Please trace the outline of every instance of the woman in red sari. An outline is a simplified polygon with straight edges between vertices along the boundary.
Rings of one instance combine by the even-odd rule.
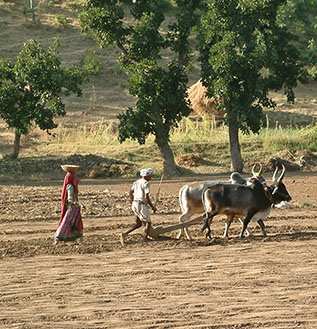
[[[81,208],[78,202],[78,186],[79,180],[77,176],[76,177],[76,172],[79,166],[71,165],[61,165],[63,170],[68,171],[65,177],[61,195],[62,204],[61,207],[61,215],[58,226],[57,230],[54,236],[54,246],[60,241],[72,241],[81,238],[81,241],[84,242],[83,237],[83,223],[81,215]]]

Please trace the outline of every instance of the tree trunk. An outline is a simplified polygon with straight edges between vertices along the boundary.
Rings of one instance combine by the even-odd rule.
[[[243,171],[244,164],[242,159],[239,141],[239,129],[237,124],[235,118],[232,117],[232,112],[231,114],[230,108],[227,107],[229,131],[230,152],[231,154],[231,163],[232,161],[231,169],[240,173]]]
[[[21,134],[16,131],[15,131],[14,148],[13,152],[11,156],[12,159],[16,159],[18,157],[20,149],[20,144]]]
[[[30,0],[30,6],[32,13],[32,21],[35,22],[35,2],[34,4],[35,0]]]
[[[176,166],[173,153],[168,142],[161,137],[157,136],[156,135],[155,140],[155,141],[160,151],[161,155],[163,159],[163,170],[165,175],[169,176],[173,176],[178,174],[179,173]]]

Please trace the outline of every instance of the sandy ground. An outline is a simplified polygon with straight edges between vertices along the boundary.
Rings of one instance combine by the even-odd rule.
[[[118,234],[131,226],[133,219],[126,193],[131,185],[131,181],[82,181],[80,187],[81,201],[87,206],[83,213],[87,244],[82,245],[77,242],[60,244],[55,249],[52,244],[60,209],[59,196],[62,182],[51,182],[46,185],[26,182],[22,185],[0,185],[0,283],[0,328],[170,328],[217,328],[221,329],[246,328],[294,328],[317,329],[317,283],[316,279],[317,221],[317,175],[308,173],[287,174],[284,180],[293,199],[287,209],[274,209],[265,221],[269,237],[263,238],[260,229],[251,222],[250,227],[255,235],[241,240],[237,238],[242,225],[235,221],[229,231],[230,239],[223,239],[224,218],[216,217],[212,225],[213,239],[209,242],[200,232],[201,225],[192,226],[193,241],[177,240],[175,231],[147,243],[142,241],[141,230],[131,234],[124,248],[119,243]],[[157,207],[159,211],[152,217],[154,225],[167,225],[178,222],[179,211],[178,200],[178,190],[186,181],[174,180],[163,182]],[[159,184],[157,180],[152,180],[152,197],[156,197]]]

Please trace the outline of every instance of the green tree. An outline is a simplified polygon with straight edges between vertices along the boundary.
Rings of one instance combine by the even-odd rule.
[[[297,36],[297,40],[295,42],[296,47],[299,49],[300,54],[300,58],[304,65],[311,70],[315,74],[312,74],[312,78],[317,78],[316,74],[317,66],[317,2],[314,0],[289,0],[280,8],[279,15],[280,24],[287,26],[290,30],[293,33]]]
[[[192,29],[196,22],[195,10],[200,1],[195,0],[184,1],[180,0],[175,1],[174,16],[165,33],[163,26],[165,19],[159,0],[136,0],[128,6],[123,6],[121,1],[111,0],[87,0],[85,10],[80,14],[83,30],[91,31],[101,47],[114,46],[120,48],[119,64],[128,73],[129,93],[137,98],[135,106],[127,109],[125,113],[120,114],[119,135],[120,143],[130,138],[137,140],[139,144],[144,144],[148,135],[153,133],[157,145],[163,158],[164,172],[169,175],[173,175],[177,173],[174,157],[169,142],[170,130],[177,126],[182,117],[190,114],[190,108],[187,99],[187,79],[186,68],[190,60],[190,45],[188,39]],[[163,59],[162,52],[169,54],[169,60]],[[125,15],[130,11],[130,16]]]
[[[34,124],[43,130],[48,130],[58,127],[54,120],[54,116],[62,116],[66,115],[65,106],[62,101],[61,96],[67,96],[71,93],[75,93],[80,97],[82,93],[79,86],[84,82],[85,76],[79,68],[73,67],[61,68],[61,63],[58,55],[59,43],[56,38],[52,41],[48,51],[44,50],[37,41],[31,39],[25,43],[14,64],[8,59],[0,59],[0,116],[7,124],[9,128],[15,128],[15,133],[14,150],[11,158],[18,158],[20,147],[20,138],[22,134],[27,134],[30,128]]]
[[[218,0],[208,2],[201,20],[201,25],[199,29],[199,45],[203,84],[207,87],[207,96],[219,95],[223,101],[218,105],[225,110],[225,122],[229,128],[229,138],[232,166],[235,171],[241,172],[243,168],[243,162],[241,154],[239,139],[239,129],[243,133],[258,132],[264,124],[263,107],[274,107],[275,103],[268,95],[269,90],[279,90],[284,88],[288,101],[294,101],[293,89],[297,84],[298,79],[301,75],[302,71],[299,59],[299,52],[292,42],[294,38],[287,28],[278,24],[277,16],[279,7],[284,4],[286,0]]]

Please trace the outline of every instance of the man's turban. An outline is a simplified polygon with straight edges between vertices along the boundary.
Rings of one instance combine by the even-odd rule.
[[[154,172],[152,168],[145,168],[141,170],[140,169],[140,174],[142,177],[149,176],[154,174]]]

